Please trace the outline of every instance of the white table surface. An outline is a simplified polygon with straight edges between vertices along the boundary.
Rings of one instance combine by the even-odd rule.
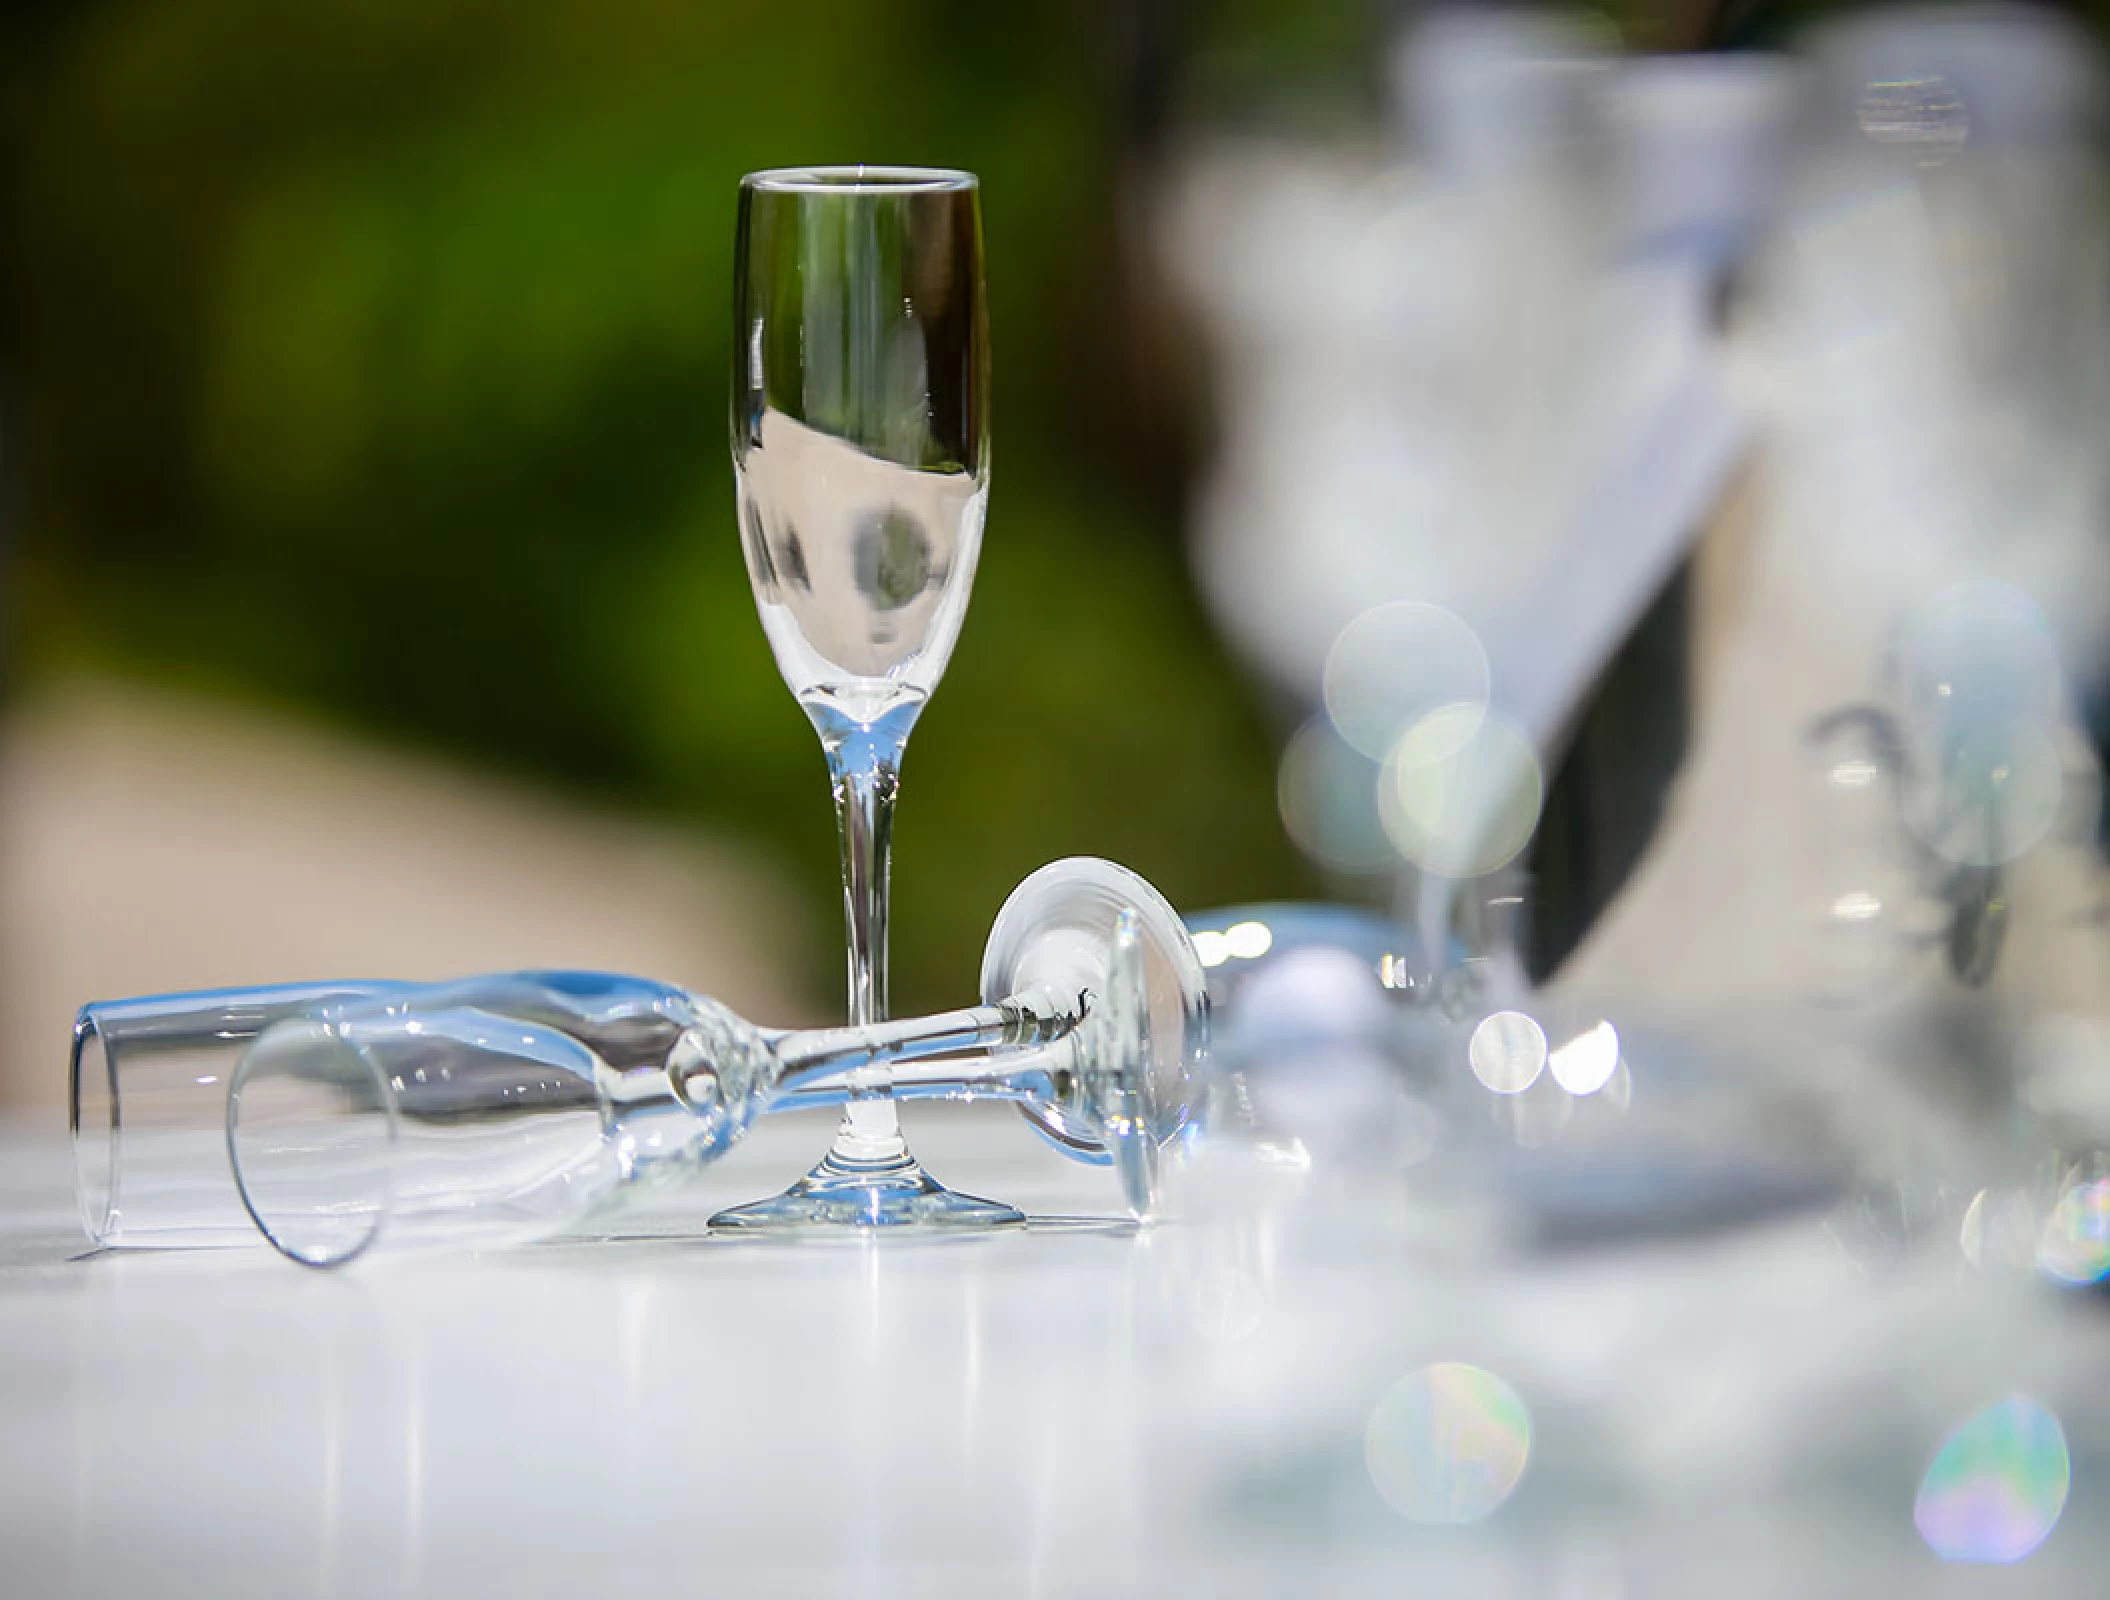
[[[1346,1595],[1629,1596],[2110,1594],[2110,1322],[2101,1299],[1984,1277],[1936,1255],[1875,1268],[1841,1254],[1834,1219],[1806,1217],[1698,1240],[1466,1264],[1278,1212],[1234,1227],[1050,1228],[962,1241],[801,1247],[649,1236],[303,1272],[264,1249],[82,1254],[63,1139],[44,1126],[12,1130],[0,1158],[0,1595]],[[1532,1411],[1532,1453],[1514,1495],[1474,1527],[1417,1527],[1385,1505],[1363,1466],[1370,1408],[1403,1371],[1448,1358],[1499,1372]],[[2036,1395],[2062,1420],[2072,1457],[2072,1498],[2043,1548],[2013,1568],[1944,1567],[1913,1531],[1914,1487],[1947,1428],[2013,1389]],[[955,1183],[1051,1214],[1112,1210],[1111,1176],[1057,1160],[1000,1108],[921,1108],[910,1129],[931,1166]],[[769,1120],[691,1196],[626,1228],[666,1230],[791,1177],[825,1140],[824,1121]]]

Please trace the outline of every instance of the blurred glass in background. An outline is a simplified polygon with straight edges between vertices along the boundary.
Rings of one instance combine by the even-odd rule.
[[[2085,1535],[2054,1544],[2075,1438],[2104,1426],[2081,1350],[2101,1332],[2051,1291],[2104,1281],[2102,1177],[2110,1144],[2110,934],[2100,842],[2110,284],[2102,53],[2081,24],[2043,7],[1723,12],[1707,31],[1778,49],[1651,57],[1600,16],[1548,8],[1433,8],[1397,17],[1369,109],[1355,128],[1244,124],[1189,140],[1171,171],[1159,244],[1212,353],[1220,427],[1194,503],[1193,548],[1201,592],[1276,716],[1283,826],[1339,893],[1387,901],[1390,938],[1258,904],[1217,912],[1203,928],[1219,1000],[1220,1141],[1195,1147],[1183,1258],[1197,1326],[1227,1347],[1209,1374],[1271,1397],[1224,1431],[1227,1460],[1220,1505],[1298,1503],[1353,1527],[1377,1498],[1410,1523],[1507,1519],[1509,1546],[1608,1540],[1611,1594],[1680,1568],[1666,1529],[1702,1517],[1716,1549],[1792,1526],[1839,1535],[1829,1560],[2032,1561],[2038,1593],[2099,1563]],[[1755,1569],[1777,1587],[1802,1557],[1767,1549]],[[1402,1262],[1351,1288],[1341,1262]]]

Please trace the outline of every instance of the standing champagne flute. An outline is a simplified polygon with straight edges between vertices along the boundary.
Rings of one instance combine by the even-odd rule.
[[[736,259],[732,435],[743,549],[760,616],[781,671],[820,736],[828,761],[839,824],[848,937],[849,1021],[857,1026],[886,1016],[888,865],[892,813],[902,749],[956,642],[971,590],[988,492],[988,347],[977,179],[965,172],[860,166],[757,172],[741,183]],[[832,1148],[818,1166],[783,1195],[719,1214],[712,1226],[755,1231],[813,1225],[985,1227],[1021,1222],[1015,1209],[951,1192],[926,1175],[902,1139],[884,1065],[858,1073]]]

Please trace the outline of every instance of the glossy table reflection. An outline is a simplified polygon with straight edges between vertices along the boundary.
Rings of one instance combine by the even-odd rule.
[[[2089,1595],[2110,1568],[2110,1320],[2101,1297],[1982,1277],[1938,1249],[1877,1267],[1852,1260],[1821,1215],[1706,1238],[1487,1261],[1350,1235],[1272,1199],[1227,1227],[1051,1228],[955,1241],[797,1246],[643,1237],[306,1274],[265,1250],[80,1256],[63,1141],[44,1128],[15,1128],[0,1156],[0,1592],[25,1595],[1062,1594],[1651,1596],[1815,1593]],[[1111,1178],[1038,1150],[1004,1108],[946,1108],[917,1118],[916,1137],[959,1181],[1071,1216],[1112,1211]],[[816,1130],[785,1118],[673,1205],[625,1227],[666,1233],[799,1164]],[[888,1442],[885,1472],[812,1448],[841,1428]],[[1930,1549],[2016,1555],[2013,1566],[1946,1566]]]

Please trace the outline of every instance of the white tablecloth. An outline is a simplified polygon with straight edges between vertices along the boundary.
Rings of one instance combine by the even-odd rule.
[[[553,1244],[471,1258],[374,1259],[334,1275],[299,1270],[263,1249],[82,1255],[63,1140],[45,1127],[13,1130],[0,1156],[0,1594],[305,1595],[1532,1595],[1577,1600],[1753,1595],[2103,1594],[2110,1578],[2110,1323],[2100,1300],[1977,1275],[1936,1255],[1877,1269],[1841,1256],[1832,1219],[1807,1217],[1711,1238],[1486,1262],[1430,1261],[1309,1220],[1222,1229],[1059,1226],[959,1241],[795,1246],[663,1238]],[[1386,1505],[1364,1467],[1371,1409],[1402,1372],[1445,1359],[1499,1373],[1531,1411],[1529,1458],[1514,1494],[1471,1527],[1417,1526]],[[2071,1501],[2043,1548],[2013,1568],[1944,1567],[1914,1531],[1914,1492],[1933,1450],[1962,1417],[2014,1389],[2035,1395],[2060,1418],[2071,1450]],[[922,1108],[910,1131],[933,1168],[956,1184],[1054,1214],[1113,1210],[1111,1175],[1057,1160],[1001,1108]],[[790,1178],[825,1142],[825,1121],[774,1118],[679,1205],[623,1224],[662,1231]]]

